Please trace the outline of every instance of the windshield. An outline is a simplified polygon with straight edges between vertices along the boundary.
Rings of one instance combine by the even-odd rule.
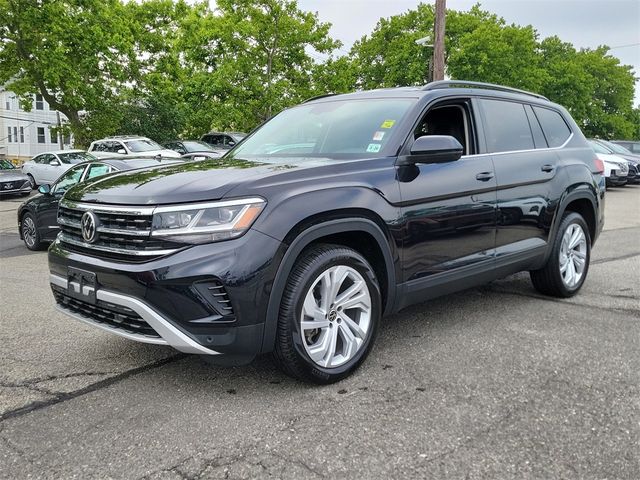
[[[589,141],[589,143],[592,148],[596,153],[605,154],[611,154],[612,152],[599,143],[594,141]]]
[[[393,98],[386,99],[342,100],[302,105],[285,111],[279,114],[255,132],[234,150],[233,157],[246,157],[257,156],[290,157],[296,156],[344,158],[367,158],[382,153],[399,124],[416,100],[409,98]]]
[[[612,143],[607,141],[603,141],[604,144],[611,150],[616,153],[618,153],[624,155],[633,155],[631,151],[620,145]]]
[[[140,140],[135,140],[124,142],[128,149],[132,152],[144,152],[156,150],[161,150],[164,148],[155,142],[151,140],[145,139],[138,139]]]
[[[209,151],[214,151],[210,144],[202,141],[185,141],[182,142],[184,146],[188,152]]]
[[[9,161],[4,159],[0,159],[0,170],[11,170],[15,169],[14,165],[10,162]]]
[[[57,154],[63,164],[75,164],[86,161],[90,160],[94,160],[97,158],[92,155],[86,152],[71,152],[67,153],[63,153]]]

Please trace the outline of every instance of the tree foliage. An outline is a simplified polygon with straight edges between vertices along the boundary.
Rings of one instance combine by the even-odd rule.
[[[434,16],[432,5],[422,4],[402,14],[380,20],[372,32],[355,43],[349,55],[336,57],[335,52],[341,45],[329,35],[330,24],[320,22],[316,14],[300,10],[295,0],[217,0],[214,8],[205,0],[195,3],[182,0],[0,0],[0,84],[20,95],[27,108],[33,93],[41,93],[51,106],[67,116],[78,143],[87,144],[90,140],[109,134],[140,134],[162,141],[181,136],[197,137],[211,129],[250,130],[272,115],[311,96],[362,89],[425,84],[432,49],[415,43],[418,39],[432,36]],[[581,51],[555,37],[540,39],[534,27],[509,25],[501,18],[476,6],[467,11],[448,11],[446,41],[448,74],[453,78],[492,82],[536,91],[567,107],[588,135],[607,137],[640,137],[640,110],[632,108],[634,75],[603,47]]]

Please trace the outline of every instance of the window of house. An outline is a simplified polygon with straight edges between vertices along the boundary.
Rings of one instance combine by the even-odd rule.
[[[51,143],[53,144],[57,144],[58,142],[57,135],[54,129],[49,129],[50,133]]]
[[[534,149],[534,143],[532,134],[523,104],[499,100],[482,99],[481,102],[483,107],[485,119],[485,131],[488,151],[492,153],[497,152],[503,152]]]
[[[18,129],[15,125],[13,128],[13,134],[14,142],[18,143]]]
[[[10,144],[12,141],[12,132],[11,127],[7,127],[7,133],[8,131],[7,139]]]
[[[5,105],[6,103],[6,110],[11,110],[11,104],[9,99],[7,99]]]
[[[545,136],[550,147],[558,147],[564,144],[571,134],[571,131],[562,117],[558,112],[545,108],[534,106],[533,109],[542,127]]]
[[[25,142],[24,137],[24,127],[20,127],[20,143],[24,143]]]
[[[37,127],[37,131],[38,143],[42,143],[42,144],[46,143],[45,134],[45,128],[43,127]]]
[[[44,110],[44,103],[43,98],[41,94],[36,94],[35,99],[36,99],[35,104],[36,111],[37,110]]]

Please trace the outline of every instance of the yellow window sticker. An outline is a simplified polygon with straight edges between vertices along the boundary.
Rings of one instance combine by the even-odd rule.
[[[372,153],[376,153],[380,151],[381,149],[381,145],[376,143],[370,143],[367,148],[367,152]]]
[[[382,124],[380,128],[387,129],[388,129],[392,128],[395,123],[395,120],[385,120]]]
[[[385,134],[385,132],[380,131],[376,131],[373,136],[373,140],[376,141],[381,141],[383,138]]]

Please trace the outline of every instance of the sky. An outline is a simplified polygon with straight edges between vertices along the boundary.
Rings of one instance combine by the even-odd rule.
[[[477,3],[484,9],[502,16],[509,23],[534,26],[542,38],[555,35],[579,48],[593,48],[604,44],[612,48],[610,53],[620,59],[621,63],[633,66],[636,76],[640,77],[640,0],[483,0],[447,0],[447,9],[467,10]],[[332,23],[331,36],[344,42],[341,51],[348,52],[353,42],[372,31],[380,18],[395,15],[416,7],[420,2],[416,0],[297,0],[301,9],[317,12],[320,20]],[[636,83],[635,103],[640,105],[640,79]],[[425,0],[424,3],[433,3],[433,0]]]

